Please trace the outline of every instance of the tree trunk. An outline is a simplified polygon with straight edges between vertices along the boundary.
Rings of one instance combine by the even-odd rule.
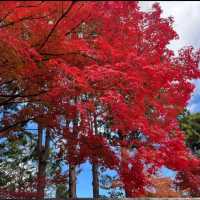
[[[69,164],[69,198],[76,198],[76,166],[72,164]]]
[[[44,162],[39,159],[38,174],[38,187],[37,191],[39,195],[40,198],[43,199],[44,199],[45,191],[45,181],[46,171],[45,173],[46,169],[46,162]]]
[[[92,163],[92,178],[93,194],[93,198],[99,198],[99,175],[98,170],[99,166],[98,168],[98,163]],[[96,113],[94,113],[94,123],[93,123],[95,135],[98,135],[98,127],[97,129],[98,125],[97,124]]]
[[[122,146],[121,149],[121,162],[122,164],[121,165],[123,165],[124,162],[125,164],[127,162],[126,158],[127,160],[127,151],[128,151],[127,147]],[[129,197],[128,192],[126,189],[126,186],[124,182],[124,186],[125,198],[128,198]]]
[[[92,163],[92,173],[93,179],[92,183],[93,187],[93,198],[98,198],[99,196],[99,180],[98,167],[98,163]],[[98,128],[97,122],[96,115],[94,112],[94,125],[95,135],[98,135],[98,131],[97,126]]]
[[[72,163],[69,163],[69,198],[76,198],[76,165]],[[77,135],[78,137],[77,129],[78,121],[79,120],[75,119],[73,121],[73,133],[72,133],[74,137],[74,140],[77,140]],[[71,155],[75,153],[76,151],[76,145],[72,145],[68,150]]]
[[[98,164],[94,163],[92,165],[92,171],[93,179],[92,183],[93,187],[93,198],[98,198],[99,196],[99,184],[98,169]]]
[[[44,199],[45,194],[46,178],[46,171],[47,161],[49,154],[49,147],[50,135],[48,127],[46,131],[45,143],[43,146],[43,129],[39,124],[38,131],[38,175],[37,173],[38,178],[37,191],[39,195],[39,198]]]

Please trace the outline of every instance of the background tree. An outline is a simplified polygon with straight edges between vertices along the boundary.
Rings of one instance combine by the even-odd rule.
[[[186,145],[190,148],[191,152],[196,156],[199,157],[200,139],[200,113],[191,113],[187,110],[185,110],[182,115],[179,116],[180,126],[180,127],[184,132],[186,137],[185,138]],[[176,182],[178,191],[179,190],[183,190],[187,191],[186,195],[194,197],[198,197],[200,194],[199,185],[200,187],[200,169],[198,164],[197,166],[193,166],[190,170],[181,172],[178,172]]]
[[[21,133],[19,132],[15,135],[9,137],[1,141],[0,158],[1,156],[0,169],[2,175],[1,176],[1,187],[8,189],[12,191],[21,191],[23,190],[29,192],[34,191],[34,189],[27,183],[31,183],[34,181],[36,174],[36,165],[34,157],[35,149],[34,140],[35,140],[34,136],[27,132],[23,131]]]
[[[200,148],[200,113],[195,113],[191,114],[189,111],[185,111],[183,115],[180,116],[180,126],[181,128],[184,132],[186,136],[186,143],[187,145],[192,151],[195,155],[200,156],[199,152]]]
[[[151,180],[152,185],[148,192],[146,192],[146,196],[150,197],[165,198],[169,197],[167,198],[181,197],[181,193],[177,192],[173,186],[173,182],[170,178],[164,177],[154,177],[152,181]]]
[[[59,198],[57,199],[62,198],[67,198],[68,196],[68,192],[66,187],[67,186],[63,184],[59,184],[58,186],[57,184],[56,191],[56,198]]]

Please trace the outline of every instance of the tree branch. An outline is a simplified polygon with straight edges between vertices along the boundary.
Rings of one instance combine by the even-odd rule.
[[[71,5],[69,7],[61,16],[56,22],[53,27],[50,31],[49,33],[41,45],[40,44],[39,50],[43,48],[48,41],[51,36],[55,30],[58,25],[62,20],[70,11],[75,3],[75,1],[72,1]]]
[[[0,28],[4,28],[18,23],[23,22],[21,21],[32,20],[43,19],[47,17],[47,14],[46,16],[42,16],[34,17],[31,15],[32,16],[27,16],[18,20],[19,21],[14,21],[4,24],[0,25]]]
[[[35,119],[35,117],[33,118],[28,119],[21,121],[19,121],[11,125],[1,128],[0,129],[0,133],[4,132],[17,126],[21,124],[27,123],[27,122]]]

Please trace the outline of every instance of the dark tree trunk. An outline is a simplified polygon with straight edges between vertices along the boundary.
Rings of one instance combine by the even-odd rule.
[[[123,147],[125,146],[121,147],[121,162],[124,163],[122,162],[126,163],[127,162],[126,159],[126,155],[128,150],[127,147]],[[128,198],[129,197],[128,192],[126,188],[126,186],[124,186],[125,198]]]
[[[92,182],[93,188],[93,198],[98,198],[99,196],[99,180],[98,167],[98,163],[92,163],[92,174],[93,178]],[[95,135],[99,134],[98,133],[97,125],[96,114],[94,114],[94,125]]]
[[[76,166],[72,164],[69,164],[69,198],[76,198]]]
[[[43,144],[43,129],[39,124],[38,131],[38,175],[37,173],[38,179],[37,191],[38,193],[40,198],[43,199],[44,199],[45,194],[46,178],[46,172],[47,160],[49,155],[48,153],[49,149],[49,145],[50,137],[49,129],[47,127],[44,145]]]
[[[76,165],[73,163],[69,163],[69,198],[76,198]],[[78,133],[77,130],[78,123],[78,119],[74,119],[73,122],[73,133],[72,133],[74,137],[72,138],[75,140],[77,140]],[[68,151],[71,155],[75,153],[76,151],[76,144],[74,145],[72,145]]]
[[[92,165],[92,171],[93,179],[92,183],[93,187],[93,198],[98,198],[99,196],[99,184],[98,169],[98,164],[94,163]]]
[[[44,162],[40,160],[39,159],[38,174],[38,187],[37,191],[38,193],[40,198],[43,199],[44,199],[45,191],[45,181],[46,171],[45,173],[46,169],[46,162]]]

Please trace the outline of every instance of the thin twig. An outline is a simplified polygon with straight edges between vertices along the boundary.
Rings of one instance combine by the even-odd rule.
[[[48,41],[51,36],[55,30],[58,25],[62,20],[70,11],[75,3],[75,1],[72,1],[71,5],[69,7],[61,16],[56,22],[55,24],[45,39],[42,44],[41,44],[39,49],[42,49]]]

